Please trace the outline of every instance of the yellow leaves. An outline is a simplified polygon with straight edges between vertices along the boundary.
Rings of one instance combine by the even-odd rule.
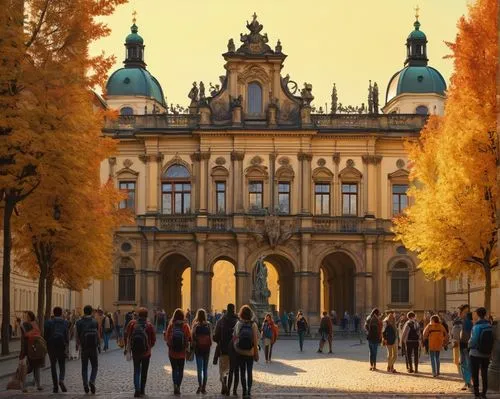
[[[445,108],[445,115],[441,118],[431,118],[422,133],[418,144],[408,144],[409,156],[413,164],[411,178],[415,184],[408,193],[416,201],[408,210],[405,216],[395,220],[397,238],[402,240],[407,247],[418,252],[422,269],[428,277],[455,276],[465,271],[470,272],[481,270],[481,265],[493,266],[497,261],[492,250],[496,243],[495,208],[498,189],[496,178],[496,119],[495,111],[497,39],[497,5],[495,0],[478,0],[470,9],[470,16],[459,21],[459,32],[456,42],[450,45],[455,63],[455,69]]]

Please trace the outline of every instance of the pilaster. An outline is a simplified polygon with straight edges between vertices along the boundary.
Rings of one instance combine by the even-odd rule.
[[[234,193],[233,200],[234,202],[233,207],[235,214],[240,214],[244,213],[243,202],[243,193],[244,189],[243,184],[243,175],[242,164],[245,154],[244,152],[232,151],[231,153],[231,157],[233,169],[233,181]]]
[[[310,207],[311,199],[311,182],[312,178],[311,173],[311,167],[312,155],[311,153],[299,152],[298,154],[298,158],[300,162],[301,174],[301,190],[302,197],[301,206],[301,213],[307,215],[311,214],[311,205]]]
[[[362,157],[363,162],[367,165],[367,205],[366,212],[365,216],[370,217],[376,217],[376,212],[378,208],[378,198],[379,196],[377,192],[377,165],[379,165],[383,157],[380,155],[365,154]]]

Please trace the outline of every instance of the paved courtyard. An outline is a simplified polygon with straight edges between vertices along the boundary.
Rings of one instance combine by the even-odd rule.
[[[443,352],[442,377],[432,378],[428,356],[423,355],[419,375],[407,374],[403,359],[399,358],[396,367],[402,373],[394,375],[383,371],[369,372],[367,344],[359,345],[359,341],[349,340],[340,340],[334,343],[334,355],[316,353],[317,341],[306,341],[304,353],[299,353],[297,342],[290,340],[280,340],[274,348],[274,361],[270,364],[266,364],[261,351],[261,360],[254,366],[254,385],[252,391],[255,396],[264,397],[304,397],[325,396],[361,398],[366,397],[441,397],[465,397],[459,389],[463,384],[457,375],[455,366],[451,362],[449,351]],[[97,382],[98,397],[107,398],[123,398],[133,395],[132,370],[132,363],[126,361],[121,351],[116,350],[101,355],[99,359],[99,370]],[[160,340],[154,349],[148,377],[147,392],[151,398],[172,395],[171,371],[164,342]],[[63,395],[52,395],[50,369],[42,372],[44,391],[39,394],[30,386],[30,395],[24,395],[18,392],[4,391],[8,378],[0,379],[0,398],[33,396],[54,397]],[[70,393],[63,396],[75,398],[83,396],[79,361],[70,361],[67,366],[66,384]],[[195,363],[190,361],[186,367],[184,381],[182,387],[183,396],[194,396],[197,386]],[[209,366],[208,396],[216,396],[220,389],[217,366]],[[379,354],[379,369],[385,369],[385,348]],[[488,395],[492,398],[500,398],[500,395]],[[28,376],[28,381],[32,381],[32,377]]]

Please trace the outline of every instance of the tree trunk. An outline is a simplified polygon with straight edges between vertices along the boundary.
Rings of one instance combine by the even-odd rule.
[[[484,299],[484,307],[488,310],[486,311],[491,312],[491,268],[489,264],[489,263],[483,266],[485,277]]]
[[[15,202],[7,193],[5,200],[5,205],[3,223],[4,236],[3,237],[3,260],[2,283],[3,300],[2,303],[2,314],[1,337],[2,341],[1,346],[1,354],[5,355],[9,354],[10,327],[10,289],[11,267],[11,218],[14,210]]]
[[[45,291],[47,277],[47,273],[45,265],[40,265],[40,273],[38,285],[38,299],[37,314],[37,318],[39,325],[40,330],[43,335],[44,317]]]
[[[45,313],[45,320],[47,320],[51,317],[52,303],[52,298],[53,286],[54,278],[52,270],[51,269],[48,273],[46,281],[46,295],[45,302],[46,300]]]

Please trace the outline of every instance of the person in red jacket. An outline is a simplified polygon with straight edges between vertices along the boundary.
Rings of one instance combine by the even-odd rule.
[[[185,362],[186,358],[186,353],[190,347],[191,339],[191,332],[189,326],[186,321],[184,313],[180,308],[176,309],[170,322],[164,334],[164,338],[169,348],[169,357],[172,368],[172,376],[174,387],[174,395],[180,395],[180,387],[182,382]]]
[[[147,320],[148,311],[145,307],[137,309],[138,319],[133,320],[128,323],[124,336],[125,348],[125,355],[128,347],[131,350],[134,367],[134,382],[135,392],[134,397],[142,397],[145,393],[145,388],[150,360],[151,354],[151,348],[155,345],[156,337],[154,326]]]

